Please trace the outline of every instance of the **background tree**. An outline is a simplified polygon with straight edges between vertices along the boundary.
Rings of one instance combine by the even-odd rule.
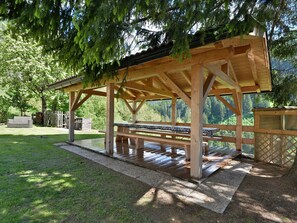
[[[200,35],[200,43],[204,42],[205,36],[211,35],[215,38],[222,36],[226,37],[240,34],[249,33],[254,26],[262,26],[265,30],[267,26],[268,43],[272,56],[278,60],[284,60],[296,67],[296,44],[297,4],[296,0],[252,0],[248,1],[230,0],[218,0],[196,1],[189,0],[155,1],[116,0],[112,1],[108,0],[94,1],[88,0],[48,1],[3,0],[0,4],[0,16],[13,22],[11,28],[17,33],[26,31],[25,36],[33,37],[41,43],[46,51],[53,52],[60,61],[83,74],[86,81],[95,81],[101,78],[106,74],[110,76],[116,75],[116,67],[129,65],[129,61],[119,62],[123,57],[138,50],[165,44],[172,44],[171,54],[180,59],[187,58],[191,40],[198,31]],[[285,74],[273,71],[273,83],[280,89],[277,94],[269,95],[277,105],[290,103],[295,92],[283,90],[296,88],[295,73],[290,72]]]
[[[29,108],[24,101],[28,101],[30,96],[41,101],[42,112],[44,113],[47,108],[47,100],[51,94],[57,94],[54,92],[50,92],[46,91],[47,85],[60,79],[64,78],[67,74],[52,57],[51,55],[42,53],[42,48],[35,42],[31,40],[26,40],[19,36],[13,36],[11,32],[2,33],[2,37],[0,41],[0,71],[1,75],[0,80],[0,84],[8,89],[7,93],[13,100],[13,105],[21,109],[23,114],[25,108]],[[26,100],[18,100],[22,98],[26,98]]]

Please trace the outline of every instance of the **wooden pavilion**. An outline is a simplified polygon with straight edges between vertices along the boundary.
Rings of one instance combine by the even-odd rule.
[[[82,105],[87,99],[93,95],[106,96],[107,101],[106,128],[106,149],[107,153],[113,154],[114,142],[114,98],[121,85],[124,77],[126,81],[120,96],[125,102],[133,117],[133,122],[136,122],[136,115],[146,100],[172,99],[172,122],[166,124],[175,125],[182,125],[176,122],[176,99],[180,97],[191,109],[191,131],[190,135],[191,177],[199,179],[202,175],[202,157],[203,137],[202,130],[203,126],[202,119],[203,103],[208,96],[214,96],[232,111],[237,117],[237,125],[223,128],[236,131],[236,137],[230,141],[236,143],[236,149],[241,151],[242,143],[249,143],[248,139],[242,139],[242,94],[249,93],[271,91],[271,83],[270,64],[265,33],[256,28],[251,34],[216,40],[211,37],[205,37],[205,45],[201,45],[199,41],[193,41],[190,48],[191,57],[180,62],[169,56],[171,45],[163,45],[159,47],[135,54],[124,59],[118,77],[112,80],[107,78],[102,79],[95,85],[84,86],[81,77],[77,76],[66,79],[50,85],[48,89],[62,89],[69,94],[69,141],[74,141],[74,111]],[[234,101],[230,104],[223,95],[231,95]],[[245,128],[246,132],[252,129]]]

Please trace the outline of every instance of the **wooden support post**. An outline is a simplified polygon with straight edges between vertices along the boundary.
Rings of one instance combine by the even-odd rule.
[[[236,115],[236,150],[241,151],[242,147],[242,93],[236,93],[237,95],[238,108],[238,113]]]
[[[73,142],[74,140],[74,110],[72,110],[72,106],[74,102],[75,98],[75,92],[70,92],[69,95],[69,142]]]
[[[202,116],[203,106],[203,70],[201,65],[194,65],[191,69],[191,78],[192,82],[191,91],[191,165],[190,163],[191,168],[190,173],[191,177],[198,178],[202,178],[202,163],[203,139],[202,134],[203,120]]]
[[[114,135],[114,93],[114,85],[113,83],[109,83],[108,85],[107,83],[107,98],[106,117],[106,152],[111,155],[113,154]]]
[[[172,116],[170,117],[172,117],[171,121],[173,126],[177,125],[176,124],[176,97],[172,97]]]
[[[134,125],[137,121],[137,115],[136,111],[137,105],[136,101],[134,100],[132,104],[132,111],[133,109],[132,118],[132,122]]]

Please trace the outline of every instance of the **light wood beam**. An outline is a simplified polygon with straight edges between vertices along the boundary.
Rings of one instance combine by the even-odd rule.
[[[241,151],[242,147],[242,94],[240,93],[235,92],[235,93],[237,96],[237,101],[238,105],[237,105],[240,110],[236,117],[236,149],[239,151]]]
[[[235,72],[231,61],[229,59],[228,64],[229,71],[232,76],[234,81],[238,84],[238,80]]]
[[[142,85],[134,83],[127,82],[125,85],[126,88],[138,90],[143,92],[159,94],[160,95],[166,96],[171,98],[173,95],[172,93],[168,91],[162,90],[152,87]]]
[[[123,99],[124,102],[132,114],[134,114],[134,110],[127,101],[126,99]]]
[[[257,73],[256,64],[254,59],[254,55],[252,51],[250,51],[247,53],[247,57],[250,65],[253,78],[256,85],[260,82],[259,81]]]
[[[79,108],[86,100],[92,96],[91,94],[87,94],[86,96],[79,101],[73,109],[75,110]]]
[[[76,106],[82,94],[82,93],[80,90],[76,95],[75,93],[75,98],[71,106],[71,111],[75,111]]]
[[[69,141],[72,142],[74,141],[74,110],[72,110],[72,104],[74,103],[75,97],[75,92],[70,92],[69,95],[69,121],[68,119],[69,123]]]
[[[220,89],[212,89],[209,93],[209,95],[213,95],[217,94],[221,95],[228,94],[232,94],[234,91],[231,89],[227,88],[224,88]],[[242,92],[248,93],[249,91],[249,93],[254,92],[255,92],[260,88],[257,84],[257,86],[249,86],[241,87]]]
[[[172,108],[171,119],[171,123],[174,127],[176,124],[176,99],[177,101],[176,97],[172,97]]]
[[[135,123],[137,122],[137,113],[136,112],[132,112],[132,123],[136,124]],[[132,103],[132,110],[135,111],[136,109],[136,107],[137,103],[135,99]]]
[[[214,74],[218,77],[217,81],[221,82],[223,84],[228,87],[232,89],[237,89],[235,90],[241,91],[240,86],[232,79],[220,69],[221,68],[215,65],[204,65],[210,72]]]
[[[106,148],[105,148],[107,153],[111,155],[112,153],[113,155],[114,133],[114,85],[113,83],[109,83],[108,85],[107,83],[107,97],[106,116]]]
[[[190,76],[185,72],[187,71],[181,71],[181,73],[184,78],[191,87],[191,80]]]
[[[203,86],[203,105],[205,101],[208,96],[209,93],[212,87],[215,80],[216,76],[211,73],[209,73],[205,82]]]
[[[171,90],[161,81],[159,76],[155,76],[157,77],[154,77],[154,81],[162,88],[169,91]]]
[[[234,101],[235,108],[237,112],[235,113],[239,115],[240,113],[241,115],[242,109],[242,105],[241,98],[240,94],[241,96],[242,94],[235,91],[233,91],[232,94]]]
[[[80,92],[92,95],[102,96],[106,96],[106,92],[103,92],[90,89],[91,90],[83,90]]]
[[[221,101],[224,105],[230,109],[233,113],[238,115],[239,114],[237,109],[236,109],[226,100],[221,96],[219,95],[215,95],[217,99]]]
[[[162,81],[168,85],[172,90],[173,91],[190,107],[191,105],[191,100],[189,96],[181,89],[177,86],[175,82],[165,73],[160,73],[159,75]]]
[[[142,100],[135,110],[135,113],[139,113],[138,112],[144,104],[145,102],[145,100]]]
[[[185,60],[181,63],[177,60],[172,61],[145,68],[139,69],[132,68],[128,68],[128,75],[126,75],[126,68],[119,70],[119,74],[115,80],[111,80],[108,78],[104,78],[95,86],[90,85],[85,88],[97,88],[105,85],[109,83],[121,83],[125,76],[127,81],[131,81],[143,79],[153,77],[163,72],[178,71],[189,69],[193,65],[198,63],[202,64],[203,63],[209,63],[220,60],[225,60],[230,58],[234,54],[235,50],[240,51],[236,49],[241,47],[235,47],[231,46],[225,48],[219,49],[215,49],[194,55],[190,58]],[[66,92],[74,91],[84,89],[85,85],[84,87],[82,83],[71,86],[64,88]]]
[[[202,178],[202,154],[203,130],[202,132],[203,124],[203,68],[199,65],[192,66],[191,73],[192,86],[191,91],[192,92],[191,99],[191,152],[190,150],[191,158],[191,162],[190,166],[191,168],[190,173],[191,177],[198,178]]]

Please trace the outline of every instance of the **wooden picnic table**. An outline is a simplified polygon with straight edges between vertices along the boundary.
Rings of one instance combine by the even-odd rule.
[[[190,134],[191,130],[192,129],[188,126],[175,126],[169,125],[143,124],[122,123],[121,123],[114,123],[114,126],[120,127],[119,130],[122,131],[122,129],[145,129],[152,130],[169,131],[179,133],[183,133]],[[218,128],[203,128],[203,135],[211,137],[221,129]]]

